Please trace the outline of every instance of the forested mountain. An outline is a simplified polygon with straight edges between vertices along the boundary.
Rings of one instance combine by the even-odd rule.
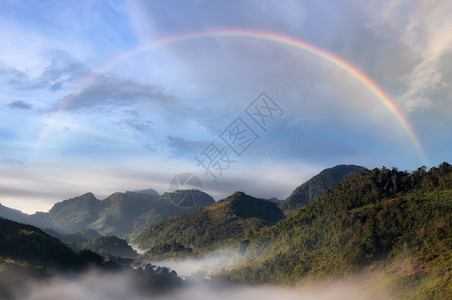
[[[104,235],[116,235],[125,239],[133,232],[139,232],[146,226],[152,223],[176,214],[198,209],[214,203],[213,198],[207,194],[200,191],[179,191],[172,193],[166,193],[160,196],[152,189],[142,191],[119,193],[115,193],[103,200],[99,200],[91,192],[83,195],[57,203],[47,213],[39,212],[32,215],[27,215],[15,210],[0,206],[0,215],[18,221],[44,228],[50,228],[63,233],[79,231],[85,229],[93,229]],[[196,192],[197,202],[190,206],[182,206],[173,204],[177,199]]]
[[[229,247],[233,244],[240,247],[242,255],[247,258],[247,263],[240,266],[224,275],[230,279],[249,282],[272,283],[281,282],[292,283],[303,278],[334,278],[358,271],[376,269],[388,278],[388,288],[400,288],[402,298],[413,299],[417,297],[446,299],[452,295],[452,234],[452,166],[444,163],[438,167],[427,171],[423,167],[412,173],[383,168],[359,172],[329,190],[318,200],[298,210],[293,216],[283,220],[269,228],[248,231],[234,243],[229,243]]]
[[[151,248],[141,257],[143,261],[196,255],[200,257],[212,250],[229,252],[237,249],[232,259],[241,263],[229,265],[216,275],[230,280],[251,283],[294,284],[301,280],[334,279],[361,272],[371,272],[377,276],[384,288],[405,299],[423,298],[450,299],[452,294],[452,166],[446,163],[428,170],[423,167],[411,173],[387,168],[368,170],[353,166],[339,166],[326,170],[295,190],[289,198],[282,203],[291,208],[301,206],[286,219],[277,202],[257,198],[238,192],[216,203],[206,194],[196,191],[203,199],[194,206],[187,208],[174,205],[172,201],[184,201],[184,195],[179,192],[170,200],[167,195],[157,196],[151,192],[136,192],[116,193],[101,201],[88,194],[56,204],[49,212],[29,216],[1,206],[1,212],[17,218],[35,218],[41,222],[67,230],[82,227],[92,241],[86,241],[82,233],[71,233],[67,240],[84,243],[84,247],[100,252],[133,257],[134,252],[125,241],[115,237],[96,236],[96,232],[85,228],[95,228],[104,232],[137,233],[139,229],[145,227],[139,234],[133,235],[133,240],[138,246]],[[102,258],[89,251],[76,254],[60,241],[51,237],[36,227],[0,219],[0,270],[0,280],[12,267],[21,268],[25,265],[40,273],[55,269],[77,267],[91,261],[102,265]],[[322,189],[327,190],[320,198],[313,201]]]
[[[328,189],[343,181],[346,176],[366,169],[364,167],[353,165],[339,165],[334,167],[326,169],[321,172],[320,173],[301,185],[297,187],[287,199],[281,202],[280,207],[286,215],[292,215],[297,209],[314,201],[321,197]]]
[[[0,299],[6,299],[15,298],[13,295],[19,291],[23,291],[29,280],[44,279],[59,271],[76,271],[88,267],[91,263],[102,267],[103,263],[103,258],[92,252],[84,251],[78,254],[74,252],[61,242],[45,233],[36,227],[19,223],[5,219],[0,218]]]
[[[122,267],[110,260],[106,260],[101,256],[89,250],[83,250],[77,254],[60,241],[50,236],[36,227],[0,218],[0,299],[31,299],[28,293],[41,284],[45,287],[49,283],[48,279],[60,278],[62,284],[69,279],[76,279],[84,271],[92,270],[92,267],[97,267],[97,273],[102,270],[106,272],[111,271],[112,276],[122,270],[123,276],[131,278],[133,288],[154,293],[163,290],[180,286],[182,281],[175,272],[165,267],[160,267],[149,264],[134,268],[127,266]],[[127,245],[126,241],[113,237],[108,237],[103,240],[97,239],[90,245],[97,250],[106,248],[117,243],[123,246]],[[50,292],[37,298],[41,299],[48,299],[48,295],[54,296],[50,286]]]
[[[138,256],[137,251],[133,250],[131,246],[128,245],[127,241],[126,241],[115,236],[100,236],[95,239],[90,241],[87,241],[82,244],[82,249],[87,249],[102,255],[111,255],[121,257],[125,257],[134,258]]]
[[[94,260],[87,259],[86,252],[78,255],[62,242],[52,237],[36,227],[19,223],[5,219],[0,218],[0,256],[3,264],[16,261],[21,264],[25,263],[32,266],[41,266],[41,268],[52,270],[60,270],[77,269],[86,263],[93,262],[102,264],[102,258],[93,254]]]
[[[285,217],[276,204],[267,200],[254,198],[241,192],[237,192],[232,195],[212,205],[196,211],[178,215],[159,221],[145,228],[133,241],[139,246],[145,248],[152,247],[145,256],[148,258],[163,258],[158,255],[169,256],[183,254],[181,255],[189,254],[193,252],[204,251],[214,247],[214,246],[242,233],[247,230],[272,225]]]

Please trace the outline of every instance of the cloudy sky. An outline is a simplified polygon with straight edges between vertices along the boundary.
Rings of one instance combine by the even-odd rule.
[[[385,166],[412,171],[423,165],[430,167],[451,159],[452,149],[452,2],[428,0],[358,1],[353,0],[317,1],[219,1],[188,0],[180,1],[11,1],[0,2],[0,203],[27,212],[46,211],[56,202],[90,191],[101,199],[116,191],[153,188],[162,193],[168,190],[173,177],[181,173],[192,173],[199,177],[205,190],[218,200],[239,189],[255,196],[285,198],[297,186],[324,168],[340,164],[358,164],[370,168]],[[363,74],[386,95],[399,111],[399,115],[392,112],[372,90],[349,71],[322,56],[320,52],[343,61]],[[412,130],[412,135],[400,122],[401,116]],[[297,41],[291,45],[280,41],[285,39]]]

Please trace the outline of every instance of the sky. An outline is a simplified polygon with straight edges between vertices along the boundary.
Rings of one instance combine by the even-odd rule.
[[[54,203],[91,191],[101,200],[113,192],[153,188],[160,193],[169,192],[172,180],[180,174],[192,174],[201,180],[203,190],[218,200],[239,190],[257,197],[284,199],[299,185],[323,169],[340,164],[356,164],[371,168],[386,166],[411,171],[423,166],[432,167],[449,160],[452,149],[452,1],[416,0],[359,1],[355,0],[295,1],[244,0],[230,1],[176,0],[160,1],[11,1],[0,2],[0,204],[30,213],[49,210]]]

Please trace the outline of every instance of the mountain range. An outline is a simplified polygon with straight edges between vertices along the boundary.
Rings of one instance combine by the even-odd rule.
[[[128,238],[132,235],[136,235],[143,229],[153,223],[174,215],[196,210],[215,203],[211,196],[201,191],[177,191],[160,195],[153,188],[139,191],[116,192],[103,200],[99,200],[92,193],[88,193],[56,203],[48,212],[38,212],[31,215],[0,205],[0,216],[22,223],[34,225],[40,228],[49,228],[62,233],[66,233],[89,229],[93,229],[103,235],[114,235],[124,238]],[[352,165],[340,165],[335,167],[324,170],[305,183],[295,189],[293,193],[284,201],[280,201],[275,198],[269,200],[279,205],[282,210],[289,215],[298,208],[315,200],[319,197],[330,187],[342,181],[345,175],[354,173],[365,168]],[[192,205],[184,205],[185,198],[196,197],[196,203]]]
[[[231,259],[241,263],[230,265],[213,275],[233,282],[295,284],[301,280],[310,280],[342,278],[358,273],[371,273],[379,279],[380,287],[404,299],[452,299],[452,166],[446,162],[427,171],[424,166],[413,172],[385,168],[369,170],[356,166],[338,166],[326,170],[300,186],[285,201],[258,199],[239,191],[216,203],[205,193],[198,191],[179,191],[173,195],[157,195],[153,191],[116,193],[101,202],[90,193],[58,203],[47,213],[24,214],[19,211],[0,206],[0,215],[30,223],[32,221],[64,232],[82,230],[64,238],[81,242],[80,236],[90,235],[92,240],[85,247],[104,253],[116,245],[129,254],[134,252],[124,241],[114,237],[98,236],[97,230],[102,233],[116,233],[126,236],[140,246],[150,248],[139,260],[144,261],[171,258],[182,258],[195,255],[200,259],[207,253],[236,251]],[[90,261],[102,265],[103,258],[94,253],[86,250],[77,255],[64,244],[36,227],[0,218],[0,297],[5,274],[12,266],[17,269],[30,263],[33,270],[50,269],[55,266],[81,266]],[[195,195],[201,199],[194,207],[175,206],[173,202],[182,203],[187,195]]]
[[[57,203],[46,213],[40,212],[30,215],[0,205],[0,216],[20,222],[33,225],[42,228],[50,228],[63,233],[78,231],[86,229],[93,229],[103,235],[115,235],[126,238],[133,232],[137,232],[152,223],[179,213],[195,210],[214,203],[213,198],[207,194],[197,190],[196,203],[190,206],[175,205],[176,199],[186,196],[192,196],[193,191],[179,191],[160,195],[152,189],[135,192],[115,193],[103,200],[97,199],[91,192]]]

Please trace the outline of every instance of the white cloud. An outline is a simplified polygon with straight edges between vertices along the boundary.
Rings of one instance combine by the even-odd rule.
[[[452,2],[448,1],[418,1],[412,12],[404,12],[409,14],[409,21],[405,27],[407,33],[412,37],[412,43],[421,48],[420,58],[420,62],[414,66],[412,72],[405,78],[408,85],[407,89],[400,95],[399,100],[407,111],[411,111],[422,110],[435,104],[439,100],[428,97],[431,91],[437,91],[443,89],[444,85],[451,85],[444,81],[444,68],[440,64],[440,58],[452,50],[452,20],[450,16],[452,13]]]

